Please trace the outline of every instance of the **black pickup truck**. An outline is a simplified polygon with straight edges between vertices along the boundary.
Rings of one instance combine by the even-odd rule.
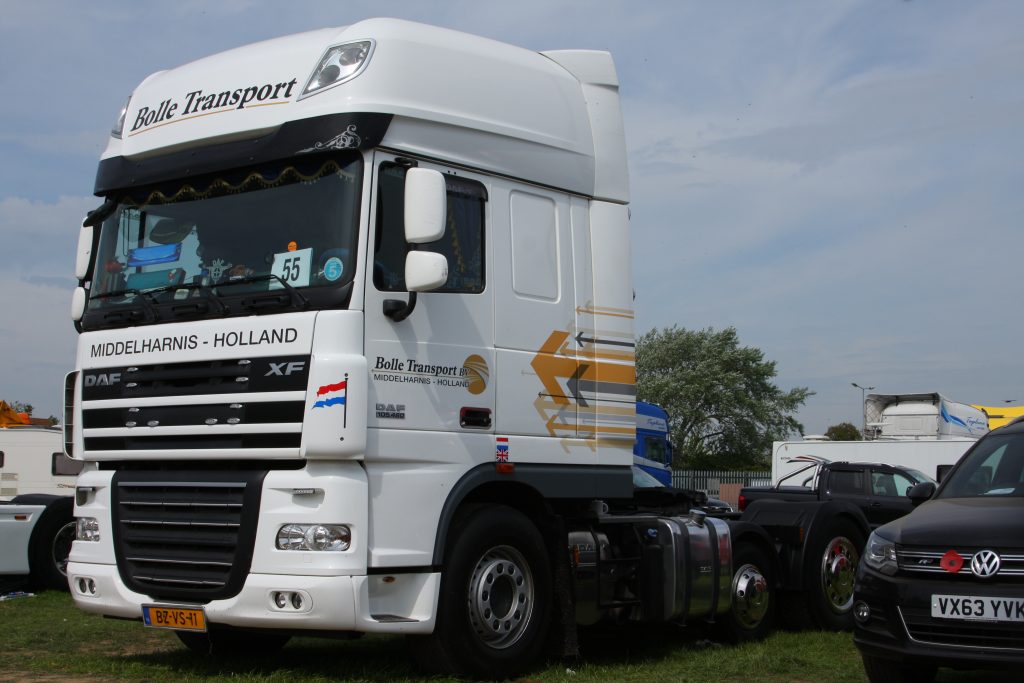
[[[986,434],[964,455],[938,488],[930,482],[915,486],[908,496],[920,505],[909,514],[874,531],[870,537],[857,573],[855,592],[855,642],[862,655],[865,670],[871,683],[925,681],[934,679],[937,667],[971,668],[1000,668],[1006,672],[999,680],[1019,680],[1024,666],[1024,419]]]
[[[906,493],[915,485],[933,480],[917,470],[883,464],[869,463],[832,462],[826,459],[813,456],[795,456],[790,462],[805,462],[805,466],[788,475],[771,487],[744,487],[739,494],[739,508],[742,512],[755,501],[770,500],[797,502],[820,501],[846,501],[860,508],[872,529],[909,513],[913,507]]]

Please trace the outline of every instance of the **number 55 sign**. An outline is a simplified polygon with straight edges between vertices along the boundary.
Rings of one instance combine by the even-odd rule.
[[[275,254],[271,272],[289,285],[297,287],[309,285],[312,247],[300,250],[292,251]],[[281,288],[280,282],[273,281],[270,288]]]

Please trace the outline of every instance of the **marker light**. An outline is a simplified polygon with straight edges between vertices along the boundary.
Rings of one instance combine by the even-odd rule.
[[[94,542],[100,540],[100,531],[97,518],[89,517],[81,517],[76,520],[76,540],[81,541],[87,541]]]
[[[111,131],[111,136],[118,138],[122,138],[122,135],[127,112],[131,101],[131,96],[129,96],[119,114],[119,117]]]
[[[299,100],[345,82],[353,78],[361,72],[368,62],[374,46],[374,41],[367,40],[332,47],[328,49],[320,60],[299,96]]]

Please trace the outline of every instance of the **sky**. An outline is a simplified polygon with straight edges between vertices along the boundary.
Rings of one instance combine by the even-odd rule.
[[[798,414],[807,434],[824,432],[831,424],[861,421],[861,385],[882,393],[937,391],[958,402],[1024,405],[1024,317],[1015,312],[1024,289],[1020,266],[1024,245],[1024,4],[1010,0],[844,0],[789,2],[482,0],[440,2],[387,0],[162,2],[0,0],[0,288],[5,311],[0,316],[0,398],[31,403],[37,416],[61,415],[63,375],[72,369],[77,338],[69,313],[78,225],[86,212],[100,203],[91,195],[97,162],[123,101],[147,74],[230,48],[281,35],[383,15],[430,23],[539,50],[581,48],[610,50],[617,64],[629,154],[637,333],[675,325],[690,329],[736,327],[740,340],[776,363],[778,387],[808,387],[815,392]]]

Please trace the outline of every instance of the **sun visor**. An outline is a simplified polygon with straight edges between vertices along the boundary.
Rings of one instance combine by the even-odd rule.
[[[274,131],[261,133],[246,139],[238,139],[175,151],[164,154],[135,159],[119,156],[103,159],[98,167],[94,191],[95,195],[104,195],[116,190],[137,187],[170,180],[196,176],[239,167],[241,161],[248,165],[305,155],[371,148],[379,145],[391,124],[391,114],[361,113],[328,115],[286,122]]]

